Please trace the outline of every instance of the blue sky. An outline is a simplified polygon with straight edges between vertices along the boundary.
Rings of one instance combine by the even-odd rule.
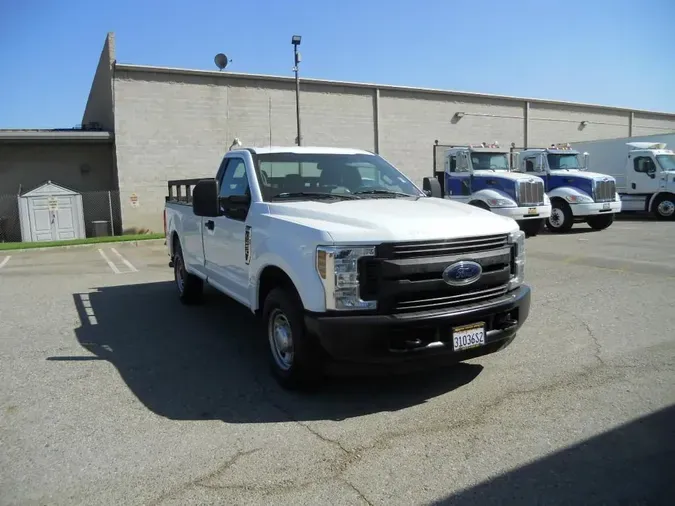
[[[0,128],[36,128],[69,127],[80,122],[106,32],[116,33],[118,62],[215,70],[213,55],[223,51],[233,60],[229,67],[234,71],[292,76],[292,34],[303,35],[301,74],[308,77],[417,86],[565,100],[675,112],[675,28],[675,0],[584,0],[550,1],[418,0],[410,3],[399,0],[318,0],[162,1],[0,0]]]

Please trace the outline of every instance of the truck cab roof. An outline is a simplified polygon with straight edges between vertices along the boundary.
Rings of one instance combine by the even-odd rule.
[[[235,153],[241,153],[246,151],[258,155],[283,153],[304,154],[323,154],[346,155],[354,155],[361,154],[372,155],[373,153],[365,150],[349,148],[323,147],[315,146],[297,146],[268,146],[264,147],[244,146],[239,146],[229,151],[228,154]]]

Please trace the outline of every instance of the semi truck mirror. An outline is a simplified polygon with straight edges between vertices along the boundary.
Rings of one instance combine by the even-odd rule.
[[[200,181],[195,185],[192,198],[193,200],[193,211],[196,216],[211,217],[216,217],[220,215],[218,196],[219,191],[217,181],[214,179],[206,179]]]
[[[583,159],[584,161],[583,166],[583,170],[589,170],[590,164],[590,155],[588,152],[584,152],[583,155]]]

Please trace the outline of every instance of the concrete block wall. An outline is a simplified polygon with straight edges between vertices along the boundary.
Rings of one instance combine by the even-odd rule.
[[[161,231],[166,181],[172,179],[213,176],[232,139],[237,136],[246,145],[294,145],[296,135],[294,82],[290,78],[240,75],[216,72],[117,65],[114,74],[115,140],[124,227],[145,227]],[[661,114],[583,105],[383,86],[303,80],[301,87],[302,144],[364,148],[378,152],[418,182],[432,173],[434,144],[458,144],[497,140],[504,146],[543,146],[551,143],[622,137],[675,131],[675,114]],[[131,207],[130,196],[134,193],[140,198],[138,207]]]

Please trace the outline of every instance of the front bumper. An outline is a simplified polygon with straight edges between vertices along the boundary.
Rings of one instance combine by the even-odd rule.
[[[527,285],[522,286],[498,298],[488,302],[441,312],[431,312],[391,315],[328,315],[324,313],[305,313],[305,323],[308,331],[317,337],[324,350],[335,360],[358,363],[391,363],[438,358],[442,358],[444,362],[458,362],[493,353],[507,346],[516,337],[516,332],[529,316],[531,290]],[[452,343],[452,327],[485,321],[485,345],[476,348],[455,352]]]
[[[546,219],[550,217],[551,213],[551,205],[515,207],[507,208],[491,208],[491,211],[498,215],[510,217],[518,221],[530,219]]]
[[[570,207],[574,216],[576,217],[618,213],[621,212],[621,201],[614,201],[608,202],[586,204],[570,204]]]

